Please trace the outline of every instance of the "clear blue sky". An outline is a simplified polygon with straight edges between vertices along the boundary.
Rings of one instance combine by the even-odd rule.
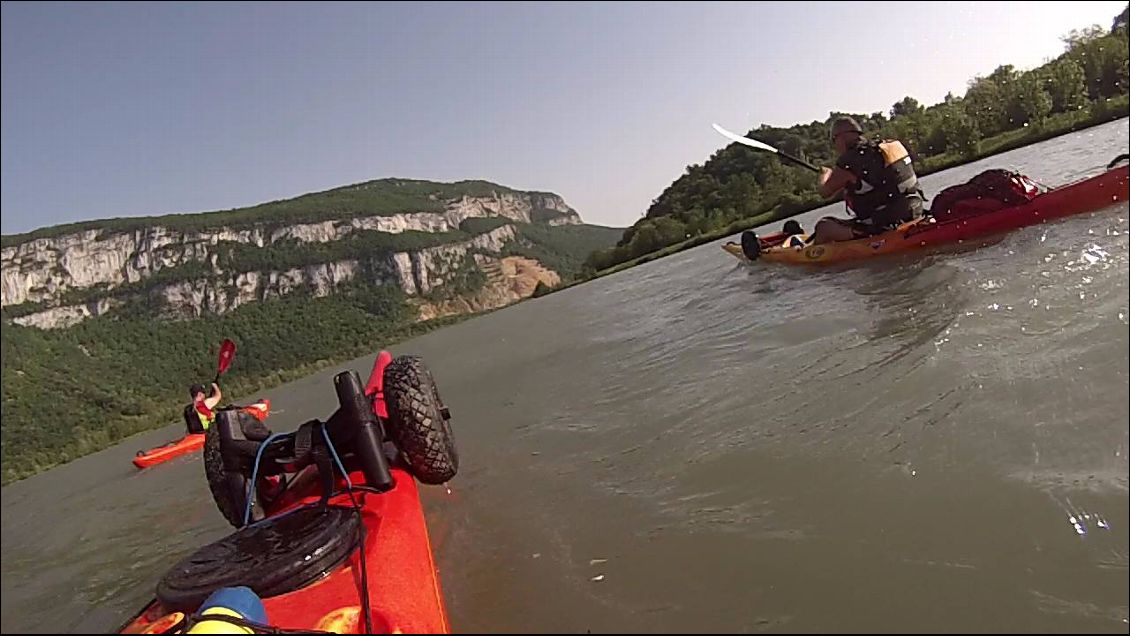
[[[906,94],[932,104],[951,91],[963,94],[967,80],[1007,62],[1026,69],[1062,52],[1061,35],[1096,22],[1106,28],[1126,2],[928,3],[444,4],[196,4],[2,3],[2,232],[9,234],[60,223],[104,217],[227,209],[391,175],[449,181],[478,177],[518,188],[557,191],[590,222],[625,227],[690,164],[702,162],[725,143],[709,126],[714,121],[736,130],[825,119],[830,111],[882,111]]]

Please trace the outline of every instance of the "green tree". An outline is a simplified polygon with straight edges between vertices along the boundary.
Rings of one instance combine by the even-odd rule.
[[[907,96],[893,105],[890,111],[890,115],[891,121],[901,117],[921,115],[924,109],[917,100],[912,97]]]
[[[1060,39],[1065,45],[1067,51],[1071,52],[1086,44],[1094,41],[1106,35],[1104,30],[1098,23],[1082,29],[1074,29]]]
[[[979,77],[972,80],[962,102],[965,113],[976,124],[978,129],[987,136],[994,135],[1006,129],[1005,124],[1007,120],[1006,103],[1006,95],[998,83],[992,79]]]
[[[981,137],[981,132],[978,125],[978,121],[959,109],[955,110],[944,118],[942,126],[946,140],[947,149],[951,149],[965,156],[971,156],[978,150]]]
[[[1013,64],[1006,64],[998,66],[988,77],[988,78],[1002,85],[1006,85],[1012,81],[1019,79],[1020,73]]]
[[[1088,78],[1095,88],[1098,97],[1105,98],[1127,93],[1128,89],[1127,83],[1123,80],[1123,69],[1130,54],[1130,44],[1127,39],[1125,30],[1112,34],[1088,44],[1088,48],[1094,64],[1093,71],[1095,75]]]
[[[1011,83],[1007,99],[1008,103],[1007,110],[1009,120],[1021,124],[1040,124],[1052,110],[1052,99],[1044,87],[1044,81],[1038,72],[1034,71],[1023,75],[1018,79]]]
[[[1082,68],[1075,60],[1068,57],[1064,57],[1050,64],[1046,79],[1046,87],[1052,102],[1052,112],[1063,112],[1069,110],[1075,110],[1085,105],[1087,98],[1085,76]]]
[[[1075,30],[1063,38],[1067,46],[1067,56],[1076,61],[1083,69],[1089,99],[1099,99],[1113,96],[1127,92],[1127,86],[1122,80],[1122,67],[1130,52],[1124,28],[1108,36],[1098,24],[1081,31]]]

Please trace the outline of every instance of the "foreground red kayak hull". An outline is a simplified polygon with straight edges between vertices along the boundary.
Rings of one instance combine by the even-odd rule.
[[[417,486],[413,477],[402,469],[391,468],[397,486],[385,493],[361,492],[355,493],[362,507],[362,521],[366,529],[365,554],[373,630],[377,633],[449,633],[449,625]],[[332,631],[339,633],[362,633],[361,604],[360,551],[356,549],[347,560],[316,582],[291,592],[263,599],[269,624],[286,629]],[[180,615],[166,611],[158,601],[154,601],[122,629],[122,633],[157,633],[176,623]],[[300,495],[291,493],[318,493],[316,474],[307,472],[300,476],[276,509],[271,511],[272,516],[318,501],[318,494]],[[331,505],[349,506],[348,495],[339,495],[329,501]],[[350,475],[355,484],[365,480],[359,471]]]

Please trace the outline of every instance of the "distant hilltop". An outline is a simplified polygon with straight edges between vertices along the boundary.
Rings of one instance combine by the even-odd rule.
[[[225,313],[243,305],[303,289],[321,297],[361,279],[374,284],[396,284],[410,297],[420,297],[449,284],[465,269],[474,268],[498,278],[501,272],[531,279],[464,303],[466,311],[503,305],[530,294],[539,282],[551,287],[576,272],[559,272],[534,259],[524,265],[503,259],[547,242],[559,227],[583,226],[581,218],[559,195],[541,192],[524,192],[483,181],[448,183],[399,179],[382,179],[240,209],[206,213],[100,220],[44,228],[29,233],[2,237],[2,303],[7,319],[28,327],[59,328],[142,301],[151,310],[156,302],[160,318],[183,319]],[[583,260],[591,250],[615,243],[616,231],[593,232],[605,238],[580,245],[574,260]],[[455,309],[420,305],[423,318],[449,313]],[[484,295],[480,289],[459,289],[457,296]]]

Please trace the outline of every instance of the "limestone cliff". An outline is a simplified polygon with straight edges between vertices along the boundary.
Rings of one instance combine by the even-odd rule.
[[[42,328],[61,328],[116,309],[127,296],[143,294],[162,303],[167,319],[191,319],[207,313],[225,313],[248,303],[284,295],[302,289],[321,297],[364,275],[373,282],[396,284],[409,296],[426,296],[443,287],[470,262],[483,266],[517,267],[517,261],[502,258],[508,246],[520,241],[515,227],[533,224],[552,227],[581,224],[580,216],[557,195],[509,190],[500,186],[485,189],[477,182],[471,193],[446,192],[408,200],[399,212],[380,201],[377,213],[368,213],[354,201],[367,194],[367,183],[345,189],[355,208],[339,215],[333,214],[342,190],[326,192],[324,208],[316,207],[318,194],[302,197],[303,215],[323,218],[285,224],[266,214],[249,222],[242,211],[161,218],[123,228],[121,220],[87,223],[72,231],[40,231],[25,237],[6,235],[0,257],[0,301],[15,323]],[[245,260],[259,252],[292,253],[303,250],[320,250],[300,265],[274,268],[245,263],[229,255],[237,252]],[[529,295],[534,287],[522,285],[505,293],[481,291],[465,307],[496,307]],[[317,257],[351,241],[366,241],[384,246],[345,258]],[[441,308],[421,302],[421,318],[450,314],[463,305],[451,298]],[[397,235],[411,236],[403,242],[427,244],[419,249],[397,249]],[[286,213],[298,199],[271,205]],[[560,280],[559,274],[542,267],[541,278]],[[482,226],[468,226],[468,220],[491,220]],[[381,194],[390,190],[386,182],[373,182],[382,186]],[[419,190],[422,182],[405,182]]]

